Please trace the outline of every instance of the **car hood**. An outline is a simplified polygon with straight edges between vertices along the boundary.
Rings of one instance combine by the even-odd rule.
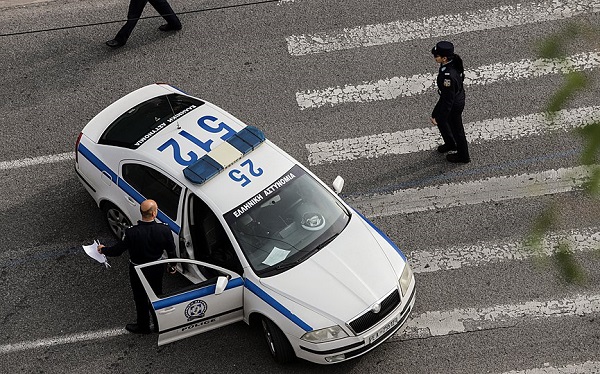
[[[324,248],[300,264],[285,272],[275,276],[261,279],[262,284],[277,293],[336,322],[347,322],[358,316],[397,287],[399,275],[395,272],[388,256],[398,254],[388,245],[383,246],[374,238],[374,233],[359,215],[354,214],[347,226],[340,235]]]

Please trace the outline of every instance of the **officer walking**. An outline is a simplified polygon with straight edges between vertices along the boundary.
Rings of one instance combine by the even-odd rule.
[[[119,31],[114,38],[106,42],[106,45],[112,48],[118,48],[126,44],[128,39],[140,18],[145,7],[148,1],[155,9],[167,22],[159,27],[159,31],[179,31],[182,27],[181,22],[171,7],[167,0],[130,0],[126,22]]]
[[[438,152],[443,153],[451,151],[458,151],[445,156],[449,162],[456,163],[466,163],[470,162],[467,140],[465,134],[462,119],[462,114],[465,104],[465,93],[463,85],[464,77],[464,71],[463,62],[459,55],[454,53],[454,45],[448,41],[440,41],[431,50],[436,62],[440,64],[437,80],[438,92],[440,96],[431,116],[431,122],[437,126],[445,143],[437,147]]]
[[[174,240],[170,228],[166,225],[155,221],[158,211],[158,206],[154,200],[145,200],[139,205],[142,218],[137,225],[127,228],[121,241],[110,247],[99,245],[98,252],[109,256],[118,256],[129,250],[129,276],[137,313],[137,322],[125,325],[126,330],[133,333],[150,334],[150,321],[149,314],[151,310],[147,295],[133,266],[159,260],[165,250],[169,258],[176,257]],[[145,276],[153,290],[158,294],[162,294],[162,278],[166,267],[159,265],[143,268]],[[174,269],[169,266],[169,273],[175,273]],[[157,325],[155,320],[155,330]]]

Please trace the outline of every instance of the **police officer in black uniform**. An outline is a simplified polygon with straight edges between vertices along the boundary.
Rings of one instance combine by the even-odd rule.
[[[112,48],[117,48],[125,45],[128,39],[140,18],[145,7],[148,1],[155,9],[167,22],[167,23],[159,27],[159,31],[176,31],[182,28],[181,22],[171,7],[167,0],[130,0],[128,11],[127,20],[117,34],[114,39],[107,41],[105,44]]]
[[[137,313],[137,323],[127,324],[125,329],[133,333],[144,334],[150,333],[150,321],[149,314],[151,310],[147,295],[133,266],[159,260],[165,250],[169,258],[176,258],[174,239],[169,226],[155,221],[158,211],[157,203],[153,200],[145,200],[139,205],[142,218],[137,225],[126,229],[121,241],[110,247],[98,245],[98,251],[107,256],[118,256],[129,250],[129,275]],[[162,293],[162,278],[166,267],[159,265],[143,268],[144,274],[150,285],[157,295]],[[169,272],[174,273],[175,269],[169,266]],[[155,330],[157,325],[155,320]]]
[[[462,114],[465,104],[465,93],[463,85],[464,77],[464,69],[462,59],[458,55],[454,53],[454,46],[451,42],[445,41],[439,41],[431,51],[436,61],[440,66],[437,81],[438,92],[440,96],[438,101],[432,112],[431,121],[434,125],[437,125],[443,139],[444,143],[437,148],[438,152],[443,153],[456,150],[457,152],[446,155],[446,159],[450,162],[455,163],[466,163],[470,162],[467,140],[465,134],[462,119]]]

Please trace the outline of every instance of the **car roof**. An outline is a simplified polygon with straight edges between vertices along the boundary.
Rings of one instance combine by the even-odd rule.
[[[256,135],[256,128],[250,127],[217,106],[202,100],[203,104],[188,110],[147,138],[135,149],[115,147],[122,150],[121,160],[137,160],[150,163],[168,174],[202,198],[211,200],[222,213],[226,213],[258,194],[277,180],[297,163],[293,158],[266,139],[254,142],[252,149],[243,149],[247,153],[237,152],[231,133],[242,134],[250,132]],[[122,114],[141,103],[156,97],[174,93],[188,95],[170,85],[156,84],[138,89],[112,104],[96,116],[83,130],[84,135],[97,144],[106,128]],[[186,178],[183,171],[188,169],[187,175],[194,165],[189,161],[211,158],[227,163],[206,181],[202,183],[191,173],[192,178]],[[104,146],[114,150],[115,146]]]

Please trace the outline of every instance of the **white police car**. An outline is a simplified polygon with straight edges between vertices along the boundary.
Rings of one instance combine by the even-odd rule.
[[[261,325],[272,355],[277,362],[284,363],[296,357],[323,364],[343,361],[367,352],[383,342],[404,325],[414,304],[414,278],[405,256],[387,236],[337,196],[344,182],[339,176],[334,183],[335,194],[306,168],[265,138],[261,131],[240,121],[221,109],[166,84],[154,84],[139,89],[116,101],[92,119],[81,132],[76,144],[76,170],[80,180],[102,210],[113,233],[119,237],[125,227],[140,219],[139,203],[148,198],[156,200],[160,210],[157,218],[170,226],[177,243],[178,260],[164,260],[136,267],[157,315],[159,326],[159,345],[168,343],[238,321]],[[168,294],[156,294],[144,277],[142,268],[166,261],[177,264],[178,271],[192,282]]]

